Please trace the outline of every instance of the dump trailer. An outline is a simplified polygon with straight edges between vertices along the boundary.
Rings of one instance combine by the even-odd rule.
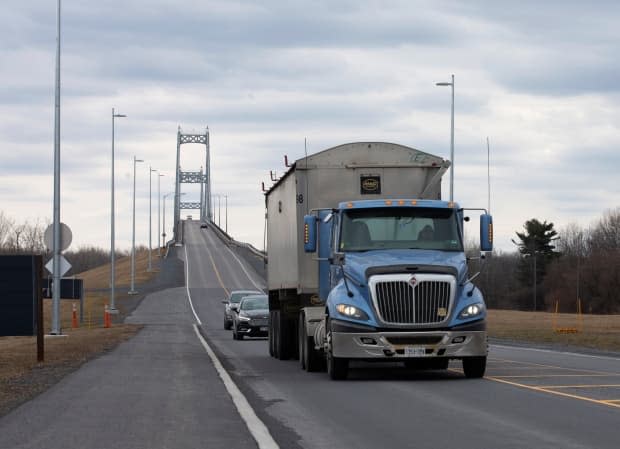
[[[441,179],[451,163],[441,158],[403,145],[378,142],[360,142],[341,145],[298,159],[266,193],[269,317],[269,353],[277,359],[299,358],[301,367],[309,371],[327,370],[333,380],[347,378],[350,360],[405,362],[406,367],[446,369],[450,359],[461,359],[466,377],[482,377],[485,371],[487,354],[486,309],[482,294],[472,282],[463,246],[463,229],[466,210],[456,203],[441,200]],[[480,210],[480,243],[482,251],[492,251],[492,219],[484,209]]]

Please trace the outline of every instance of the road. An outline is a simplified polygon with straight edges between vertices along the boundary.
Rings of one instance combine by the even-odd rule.
[[[465,379],[457,362],[444,372],[416,372],[392,365],[354,364],[349,381],[331,382],[325,373],[306,373],[299,368],[297,361],[279,361],[269,357],[267,339],[232,340],[232,333],[223,329],[223,299],[229,290],[264,287],[264,280],[242,259],[227,248],[210,229],[200,229],[196,222],[186,224],[185,246],[176,250],[185,263],[187,286],[166,289],[147,296],[128,320],[145,326],[139,334],[109,353],[88,363],[33,400],[0,419],[0,449],[155,448],[257,448],[256,438],[267,448],[293,449],[298,448],[477,448],[618,448],[620,415],[620,359],[545,351],[528,348],[492,346],[487,376],[483,379]]]
[[[223,329],[221,299],[225,297],[225,290],[246,289],[265,284],[257,275],[248,277],[240,267],[240,262],[212,232],[193,224],[186,227],[186,242],[189,291],[207,338],[266,424],[281,447],[342,448],[414,447],[419,448],[455,447],[466,448],[618,448],[617,428],[620,417],[620,359],[543,351],[527,348],[491,346],[487,377],[477,380],[465,379],[460,371],[460,363],[453,362],[447,372],[416,372],[397,366],[357,365],[346,382],[331,382],[325,373],[306,373],[299,368],[297,361],[279,361],[269,357],[266,339],[234,341],[230,332]]]

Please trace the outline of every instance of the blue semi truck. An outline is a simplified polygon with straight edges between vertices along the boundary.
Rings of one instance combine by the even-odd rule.
[[[464,251],[464,222],[468,220],[467,210],[456,203],[441,200],[441,178],[449,166],[449,161],[406,146],[381,142],[358,142],[338,146],[297,160],[266,193],[269,309],[269,352],[278,359],[299,358],[301,367],[309,372],[326,369],[332,380],[346,379],[351,360],[401,362],[412,368],[446,369],[450,359],[462,360],[464,375],[470,378],[482,377],[485,373],[487,353],[486,308],[482,293],[472,282],[475,275],[468,274],[468,260]],[[480,216],[480,250],[492,251],[492,217],[483,209],[470,209]]]

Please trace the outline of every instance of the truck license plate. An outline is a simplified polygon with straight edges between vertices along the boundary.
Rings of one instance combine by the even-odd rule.
[[[426,355],[426,348],[422,347],[412,347],[406,346],[404,352],[405,356],[410,357],[422,357]]]
[[[268,327],[266,326],[262,326],[261,328],[260,326],[260,331],[263,332],[264,332],[268,331]]]

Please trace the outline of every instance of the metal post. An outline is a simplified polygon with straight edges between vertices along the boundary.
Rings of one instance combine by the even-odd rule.
[[[227,205],[227,195],[225,195],[225,230],[226,234],[228,232],[227,229],[228,216]]]
[[[133,202],[132,225],[132,237],[131,270],[131,283],[130,290],[127,294],[134,295],[138,293],[135,289],[135,209],[136,187],[136,162],[143,162],[143,160],[137,159],[134,154],[133,163]]]
[[[116,114],[114,108],[112,108],[112,143],[111,166],[111,228],[110,271],[110,300],[109,309],[110,313],[117,313],[117,310],[115,306],[115,118],[122,117],[126,117],[126,115],[120,114]]]
[[[57,335],[61,335],[60,318],[60,286],[61,282],[60,267],[60,246],[61,242],[60,235],[60,130],[60,83],[61,29],[61,0],[57,1],[57,39],[55,85],[54,144],[54,188],[53,211],[53,256],[52,323],[51,334]]]
[[[221,195],[218,194],[218,226],[221,230]]]
[[[158,250],[158,257],[161,253],[161,249],[162,245],[160,245],[161,227],[161,201],[160,184],[160,180],[164,175],[160,173],[158,173],[158,230],[157,234]]]
[[[451,86],[451,136],[450,165],[450,202],[453,202],[454,198],[453,196],[454,186],[454,82],[454,74],[451,75],[451,82],[439,82],[435,84],[438,86]]]
[[[203,168],[201,165],[200,170],[200,214],[199,212],[200,220],[203,221],[204,219],[204,206],[205,202],[204,199],[204,195]]]
[[[537,311],[537,261],[537,257],[536,252],[535,250],[533,255],[534,261],[534,290],[533,288],[534,294],[534,311]]]
[[[148,271],[151,272],[152,270],[152,172],[158,172],[150,166],[149,166],[149,242],[148,265]]]

